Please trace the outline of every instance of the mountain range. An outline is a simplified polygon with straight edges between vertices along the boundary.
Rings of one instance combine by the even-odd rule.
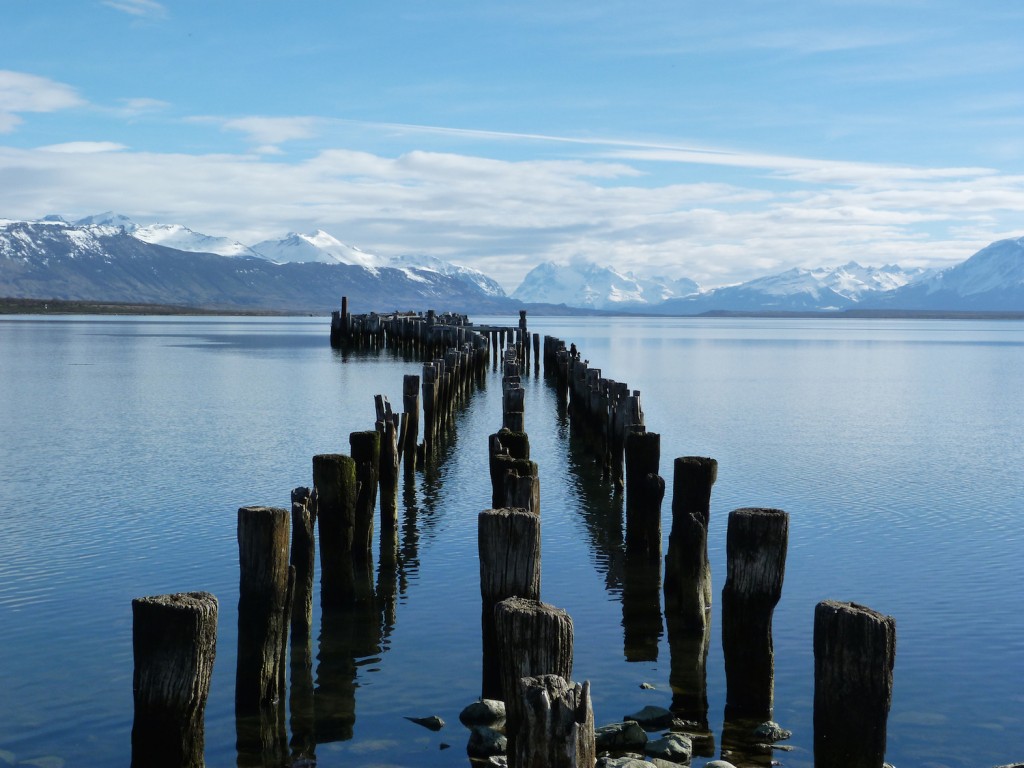
[[[126,217],[109,212],[70,223],[56,216],[34,221],[0,220],[0,297],[167,304],[227,310],[263,310],[323,312],[336,308],[342,295],[350,296],[353,311],[384,311],[423,307],[477,313],[513,311],[523,307],[546,312],[609,311],[687,315],[720,312],[762,313],[840,311],[858,309],[881,311],[983,311],[1024,312],[1024,237],[996,241],[956,266],[941,271],[863,266],[854,261],[835,268],[797,268],[735,285],[702,290],[693,280],[647,277],[576,258],[567,264],[545,262],[531,270],[510,297],[498,283],[480,271],[425,255],[410,254],[387,259],[344,243],[321,230],[248,245],[226,238],[201,234],[179,224],[138,224]]]

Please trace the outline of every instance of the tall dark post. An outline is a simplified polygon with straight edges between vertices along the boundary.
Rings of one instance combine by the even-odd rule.
[[[294,569],[289,568],[289,511],[281,508],[254,506],[238,509],[238,533],[240,576],[238,615],[238,648],[235,696],[236,723],[240,764],[255,765],[267,760],[281,760],[287,753],[284,719],[285,670],[291,595],[294,587]]]
[[[729,513],[727,536],[727,577],[722,596],[722,637],[727,686],[726,719],[753,718],[770,719],[773,710],[774,658],[771,628],[773,612],[781,596],[788,543],[789,515],[780,509],[743,508]]]
[[[218,603],[214,595],[204,592],[194,592],[136,598],[132,601],[134,670],[133,680],[134,716],[131,739],[133,768],[202,768],[204,764],[204,716],[216,650]]]
[[[326,606],[338,606],[350,604],[354,598],[353,546],[356,509],[356,463],[351,457],[340,454],[321,454],[313,457],[313,478],[318,500],[317,524],[320,544],[321,578],[321,605]]]
[[[626,534],[627,548],[652,558],[661,557],[661,505],[664,493],[664,483],[658,475],[660,456],[660,434],[648,432],[635,432],[627,435],[625,442],[626,472]]]
[[[420,377],[415,375],[405,375],[403,382],[403,419],[405,420],[403,454],[406,474],[411,474],[416,468],[417,445],[419,436],[420,388]]]
[[[814,763],[817,768],[880,768],[884,764],[887,736],[887,720],[892,698],[896,635],[895,619],[854,603],[823,601],[816,605],[814,619],[815,690],[814,697]]]
[[[353,536],[353,558],[358,563],[365,562],[372,557],[374,523],[379,477],[379,467],[381,451],[380,435],[376,430],[352,432],[350,438],[351,455],[356,464],[357,493],[355,525]]]
[[[523,509],[492,509],[481,512],[478,518],[478,546],[482,605],[483,675],[482,694],[483,698],[502,699],[504,694],[501,687],[497,640],[494,615],[495,607],[502,600],[513,597],[535,600],[540,600],[541,557],[540,520],[538,516]]]
[[[316,493],[305,487],[294,488],[291,494],[291,511],[292,529],[290,562],[295,571],[295,585],[291,621],[293,639],[297,634],[300,643],[308,638],[312,621],[312,601],[315,555]]]
[[[712,594],[711,573],[707,547],[711,490],[717,478],[717,461],[710,457],[678,457],[674,463],[674,474],[672,512],[672,524],[666,561],[665,592],[666,612],[674,615],[681,626],[703,631],[710,620]]]

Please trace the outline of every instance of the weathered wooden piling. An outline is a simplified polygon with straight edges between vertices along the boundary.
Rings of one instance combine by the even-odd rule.
[[[436,363],[424,363],[422,371],[422,394],[424,447],[423,451],[425,456],[432,455],[438,428],[438,405],[437,400],[441,375]]]
[[[729,513],[727,536],[727,576],[722,595],[722,638],[727,687],[726,719],[751,718],[770,719],[773,708],[774,683],[772,625],[773,611],[781,596],[788,542],[789,515],[782,510],[761,508],[741,508]]]
[[[523,715],[515,742],[515,751],[508,755],[510,768],[593,768],[596,760],[595,729],[589,682],[572,683],[557,675],[522,677],[518,682],[520,709]]]
[[[204,716],[216,650],[218,603],[214,596],[206,592],[192,592],[136,598],[132,600],[134,669],[133,677],[134,720],[131,737],[131,764],[133,768],[202,768],[204,764],[205,725]]]
[[[251,506],[238,509],[238,531],[240,578],[238,614],[238,646],[235,689],[235,704],[238,764],[247,766],[279,761],[287,757],[287,739],[285,726],[286,654],[291,602],[294,589],[295,571],[289,564],[289,511],[281,508]]]
[[[540,599],[541,558],[540,521],[538,516],[523,509],[492,509],[481,512],[478,518],[478,545],[482,607],[483,669],[482,697],[503,699],[495,621],[495,605],[508,598],[517,597],[535,601]]]
[[[313,478],[318,500],[317,526],[320,543],[321,581],[321,604],[325,606],[339,606],[351,602],[354,594],[353,547],[356,513],[357,484],[356,463],[351,457],[340,454],[321,454],[313,457]]]
[[[312,621],[312,601],[315,555],[315,541],[314,530],[317,506],[316,493],[307,487],[297,487],[291,493],[291,519],[292,525],[290,563],[295,570],[295,584],[291,615],[291,630],[293,642],[302,642],[308,638]]]
[[[384,530],[392,532],[397,528],[397,502],[400,460],[402,456],[401,444],[403,439],[398,415],[393,413],[387,398],[381,395],[375,395],[375,403],[377,419],[375,425],[380,444],[379,469],[378,473],[381,523],[382,535]]]
[[[349,435],[351,455],[356,464],[357,494],[355,524],[353,535],[353,557],[359,563],[371,556],[373,543],[374,525],[374,516],[376,507],[381,449],[380,434],[375,430],[353,432]]]
[[[653,558],[661,557],[661,508],[665,486],[664,481],[658,474],[660,458],[660,434],[651,432],[634,432],[627,435],[625,443],[626,469],[626,542],[627,550]]]
[[[405,375],[403,382],[403,417],[404,425],[401,430],[404,437],[402,462],[404,462],[406,474],[414,473],[417,463],[417,446],[419,438],[420,388],[420,377],[415,375]]]
[[[523,716],[521,699],[518,693],[519,678],[553,674],[571,681],[573,657],[573,623],[568,614],[563,610],[542,602],[520,598],[509,598],[498,603],[495,608],[495,625],[498,642],[501,686],[506,707],[506,733],[508,740],[508,754],[516,754],[518,735]]]
[[[814,704],[814,763],[817,768],[880,768],[884,764],[887,736],[887,720],[892,698],[896,635],[895,620],[861,605],[834,601],[824,601],[817,604],[814,616],[814,647],[815,669]]]
[[[290,744],[293,756],[306,759],[312,758],[315,749],[311,635],[312,603],[315,557],[315,532],[317,504],[316,491],[305,487],[294,488],[291,494],[292,507],[291,512],[292,529],[290,562],[295,575],[291,610],[289,706],[291,739]]]
[[[711,490],[717,478],[717,461],[711,458],[690,456],[677,458],[674,463],[672,519],[665,569],[665,595],[666,613],[672,613],[680,625],[702,633],[710,619],[712,595],[711,572],[707,549]]]
[[[284,668],[290,610],[289,599],[289,512],[281,508],[251,506],[238,509],[237,531],[240,571],[238,616],[239,632],[239,646],[236,685],[236,711],[246,714],[257,712],[260,707],[280,699],[284,691]]]

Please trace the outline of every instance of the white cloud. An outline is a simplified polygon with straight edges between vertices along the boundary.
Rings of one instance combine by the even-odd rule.
[[[252,141],[261,145],[274,145],[291,140],[311,138],[316,135],[319,119],[308,117],[272,117],[251,116],[224,120],[221,125],[224,129],[242,132]]]
[[[19,114],[29,112],[51,112],[81,106],[85,103],[72,87],[40,76],[7,70],[0,70],[0,133],[10,133],[23,121]]]
[[[991,240],[1012,231],[1024,215],[1024,178],[982,169],[887,169],[848,163],[815,180],[796,180],[820,161],[755,154],[723,154],[732,162],[795,176],[781,185],[770,175],[747,174],[742,182],[723,182],[655,183],[626,161],[607,158],[511,161],[460,154],[414,151],[394,157],[336,148],[296,163],[285,156],[136,153],[111,142],[74,142],[41,150],[0,149],[0,216],[30,218],[54,212],[75,218],[104,210],[118,210],[140,221],[178,222],[213,235],[229,236],[247,243],[319,227],[365,250],[384,256],[420,251],[482,269],[511,290],[538,262],[584,256],[642,272],[691,277],[708,286],[737,282],[790,267],[841,263],[854,259],[863,263],[943,266],[964,259]],[[882,183],[866,171],[871,168],[882,174]]]
[[[124,145],[112,142],[102,142],[78,141],[76,142],[68,142],[40,147],[40,151],[68,154],[88,154],[119,151],[128,148]]]
[[[160,3],[153,0],[102,0],[102,4],[136,17],[157,18],[164,18],[167,14],[166,8]]]

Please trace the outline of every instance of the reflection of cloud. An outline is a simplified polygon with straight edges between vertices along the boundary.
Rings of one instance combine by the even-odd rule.
[[[6,70],[0,70],[0,133],[8,133],[14,130],[22,121],[18,113],[33,112],[51,112],[81,106],[85,103],[71,86],[42,77],[25,73]]]
[[[697,182],[679,183],[675,162],[655,167],[618,157],[512,161],[463,154],[415,151],[393,157],[345,149],[331,149],[296,162],[284,154],[198,155],[134,152],[112,142],[73,142],[40,150],[0,148],[0,211],[7,217],[32,218],[54,212],[74,218],[110,209],[140,220],[174,221],[204,232],[249,243],[318,227],[382,257],[418,251],[482,269],[511,291],[530,268],[545,260],[565,261],[577,255],[650,274],[691,277],[707,287],[737,282],[791,267],[859,262],[943,267],[962,260],[992,240],[1014,233],[1024,213],[1024,177],[1001,175],[986,169],[907,169],[724,152],[739,166],[746,162],[753,173],[728,172],[728,181],[706,181],[712,172],[702,172]],[[313,130],[300,120],[246,124],[253,133],[279,141]]]
[[[104,5],[137,17],[162,18],[167,15],[166,8],[160,3],[153,0],[102,0]]]

